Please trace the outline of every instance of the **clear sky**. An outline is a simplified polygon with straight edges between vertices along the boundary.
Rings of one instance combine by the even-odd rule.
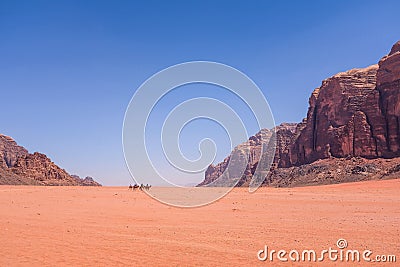
[[[208,60],[228,64],[247,74],[262,90],[272,109],[276,122],[299,122],[306,114],[309,96],[314,88],[320,86],[322,80],[338,72],[377,63],[400,37],[399,17],[400,1],[39,1],[0,1],[0,99],[1,103],[0,132],[11,136],[31,152],[38,151],[45,153],[55,162],[72,174],[93,176],[105,185],[125,185],[131,182],[124,160],[121,137],[125,110],[136,89],[153,74],[171,65],[194,60]],[[223,93],[216,93],[212,86],[193,87],[191,92],[178,94],[166,104],[195,95],[214,95],[240,107],[240,103]],[[222,160],[229,152],[229,146],[224,140],[223,131],[214,125],[203,125],[201,121],[196,128],[208,130],[222,146],[216,160]],[[192,151],[196,151],[199,131],[187,132],[182,141],[189,159]],[[240,112],[247,113],[244,107]]]

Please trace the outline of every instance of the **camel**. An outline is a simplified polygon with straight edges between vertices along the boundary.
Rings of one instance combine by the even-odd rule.
[[[142,184],[138,185],[136,184],[132,186],[132,184],[131,186],[130,184],[128,189],[134,191],[136,189],[143,190],[141,191],[146,190],[150,190],[151,186],[152,185],[146,184],[147,185]]]

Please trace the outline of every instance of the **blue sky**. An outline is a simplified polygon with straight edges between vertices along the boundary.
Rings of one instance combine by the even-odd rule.
[[[68,171],[82,176],[91,175],[105,185],[125,185],[131,182],[123,157],[121,137],[124,112],[135,90],[151,75],[169,66],[187,61],[200,60],[216,61],[233,66],[248,75],[262,90],[270,105],[277,123],[299,121],[306,115],[309,94],[326,78],[338,72],[357,67],[364,67],[377,62],[400,37],[398,14],[400,3],[396,1],[150,1],[36,1],[6,1],[0,0],[0,81],[1,103],[0,132],[11,136],[31,151],[41,151]],[[222,145],[216,160],[221,159],[229,153],[229,145],[225,140],[224,132],[213,124],[205,125],[200,122],[197,129],[206,129]],[[194,95],[214,95],[235,105],[238,101],[223,93],[215,93],[212,86],[194,87],[195,93],[180,93],[183,100]],[[188,157],[196,157],[193,142],[200,137],[195,127],[182,138]],[[247,110],[238,104],[239,111],[246,117]]]

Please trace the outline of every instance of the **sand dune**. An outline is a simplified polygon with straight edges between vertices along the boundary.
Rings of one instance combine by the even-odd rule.
[[[347,240],[349,249],[372,250],[374,254],[397,254],[397,265],[400,260],[400,180],[386,180],[323,186],[296,188],[262,188],[250,195],[245,188],[237,188],[214,204],[199,208],[184,209],[167,206],[152,199],[143,192],[133,192],[124,187],[47,187],[25,186],[0,186],[0,266],[188,266],[271,266],[269,259],[263,262],[257,259],[257,252],[267,245],[271,249],[299,250],[308,249],[321,250],[329,247],[336,248],[336,242],[340,237]],[[323,265],[355,265],[326,260]],[[280,262],[275,259],[272,263],[283,266],[292,266],[293,262]],[[396,263],[384,264],[376,262],[376,266],[396,266]],[[299,266],[311,266],[310,262],[304,262]],[[359,266],[366,264],[360,261]]]

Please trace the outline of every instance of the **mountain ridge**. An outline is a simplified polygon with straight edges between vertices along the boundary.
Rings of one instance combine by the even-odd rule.
[[[38,152],[30,153],[23,147],[18,145],[14,139],[6,135],[0,134],[0,184],[15,185],[60,185],[83,186],[102,186],[91,177],[82,178],[76,175],[71,175],[65,170],[59,167],[44,154]]]
[[[315,89],[310,95],[307,116],[302,122],[293,124],[284,123],[271,130],[263,129],[260,132],[274,132],[276,141],[276,153],[269,173],[265,178],[264,185],[286,186],[333,183],[371,179],[384,179],[390,177],[400,169],[400,40],[392,48],[388,55],[384,56],[378,63],[364,68],[357,68],[338,73],[322,81],[321,86]],[[233,179],[239,179],[237,186],[247,185],[251,179],[258,164],[261,145],[254,142],[259,132],[239,147],[247,144],[249,151],[248,165],[242,177]],[[229,155],[223,162],[208,167],[205,173],[205,179],[198,186],[206,186],[217,180],[226,170],[230,159]],[[343,172],[336,173],[337,168],[347,170]],[[372,171],[354,171],[351,168]],[[348,171],[345,164],[352,166]],[[236,148],[232,153],[238,153]],[[308,179],[304,172],[308,173]],[[374,168],[369,168],[369,164]]]

